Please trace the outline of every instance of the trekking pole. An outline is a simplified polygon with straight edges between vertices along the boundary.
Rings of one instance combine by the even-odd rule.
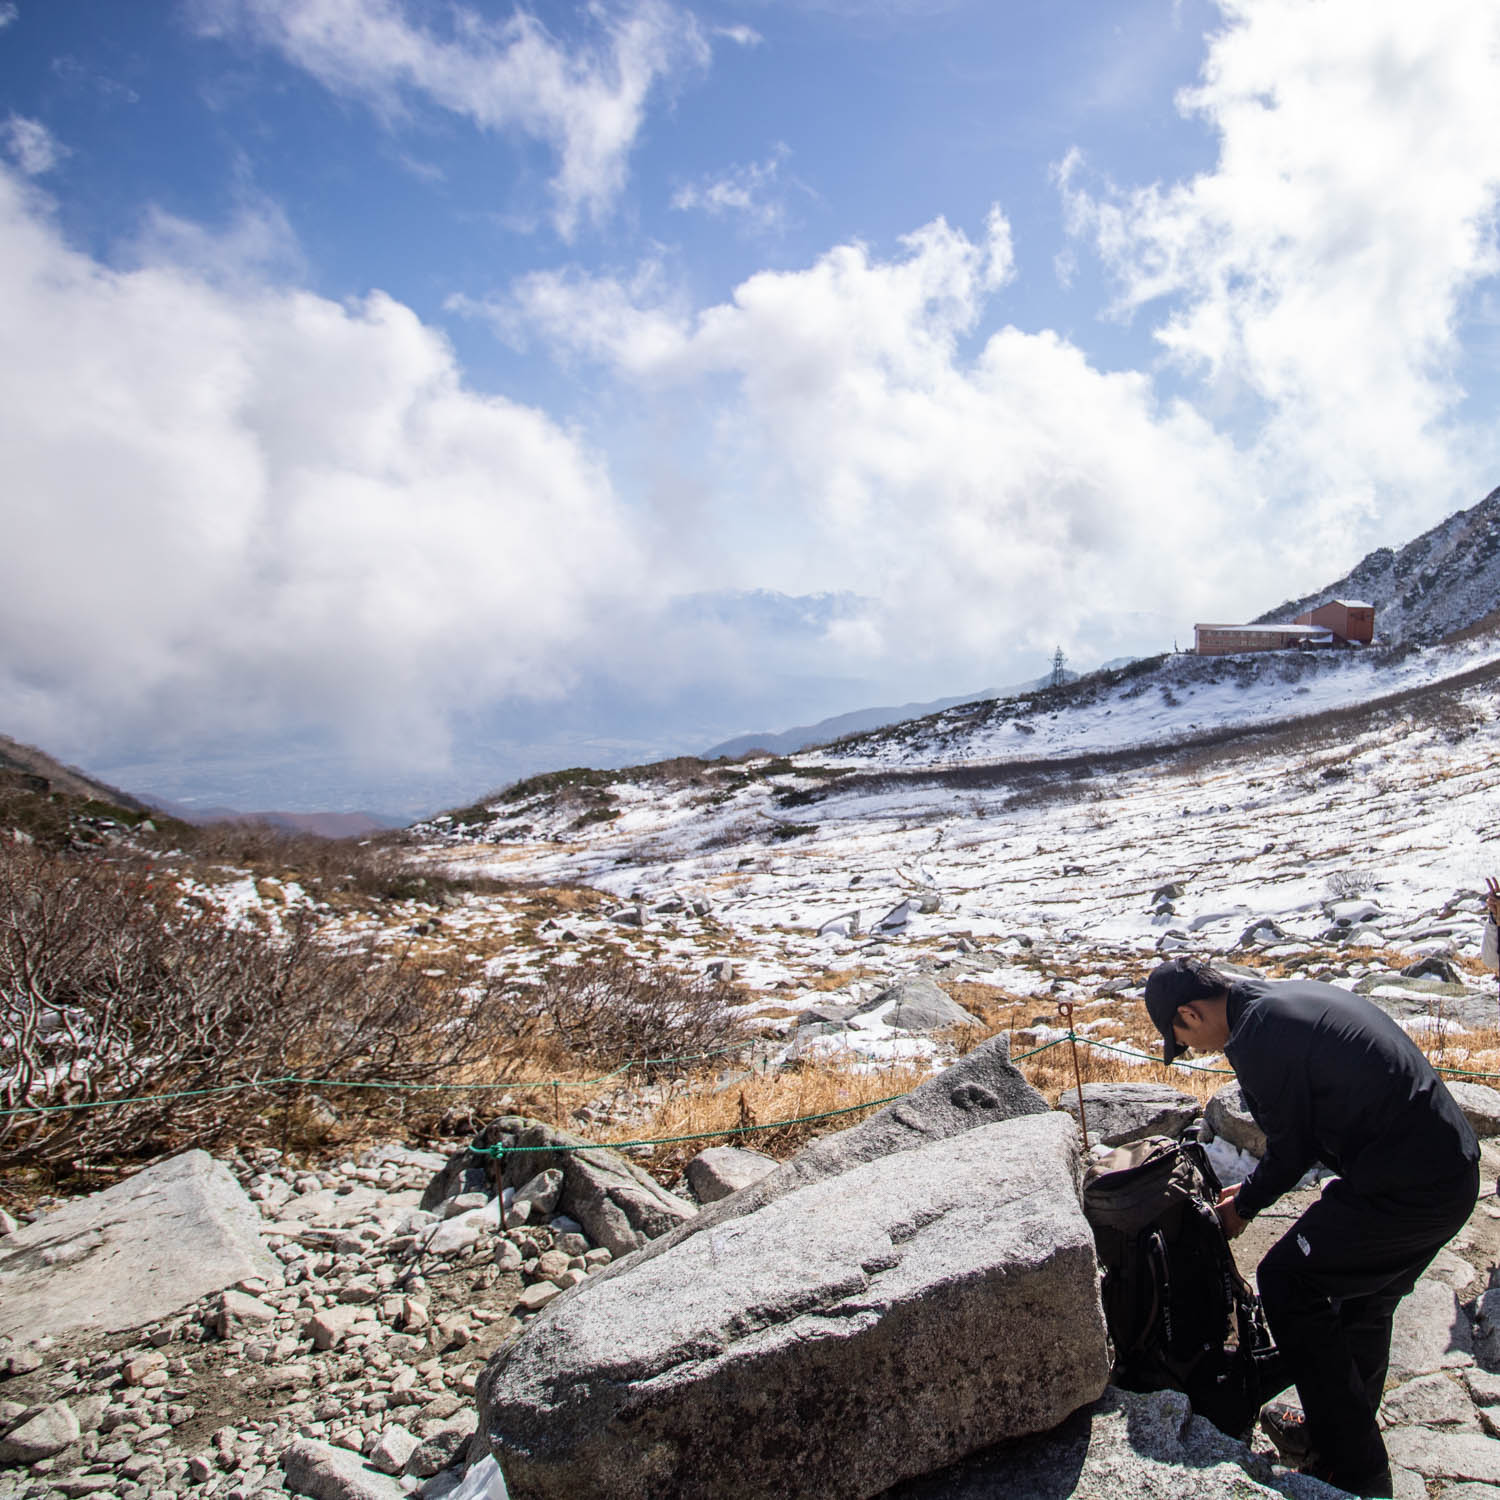
[[[1067,1038],[1072,1059],[1079,1110],[1079,1117],[1082,1134],[1083,1148],[1086,1153],[1089,1149],[1089,1144],[1080,1068],[1076,1046],[1076,1039],[1072,1020],[1074,1005],[1072,1001],[1058,1001],[1057,1006],[1060,1017],[1065,1020],[1068,1029]]]

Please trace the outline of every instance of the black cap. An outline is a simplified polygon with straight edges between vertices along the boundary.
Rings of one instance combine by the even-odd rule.
[[[1162,1035],[1164,1044],[1164,1062],[1169,1064],[1187,1048],[1177,1042],[1171,1029],[1178,1007],[1206,995],[1203,981],[1186,960],[1172,959],[1157,966],[1148,977],[1145,988],[1145,1001],[1149,1016]]]

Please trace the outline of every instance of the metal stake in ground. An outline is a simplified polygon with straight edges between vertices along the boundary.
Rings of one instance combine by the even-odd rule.
[[[1487,922],[1496,928],[1500,928],[1500,880],[1492,876],[1486,878],[1486,901],[1485,906]],[[1497,1012],[1500,1012],[1500,940],[1497,940],[1494,956],[1496,963],[1497,987]],[[1481,947],[1488,947],[1489,932],[1487,928],[1485,941]],[[1484,955],[1486,961],[1490,955]]]
[[[1080,1068],[1076,1046],[1076,1039],[1072,1020],[1074,1005],[1072,1001],[1058,1001],[1057,1007],[1060,1016],[1067,1024],[1067,1037],[1073,1064],[1084,1152],[1089,1151],[1089,1144]]]

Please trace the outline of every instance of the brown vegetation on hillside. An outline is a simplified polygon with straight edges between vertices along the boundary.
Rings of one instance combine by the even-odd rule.
[[[145,862],[62,856],[8,840],[0,843],[0,1110],[23,1112],[0,1115],[0,1158],[17,1167],[149,1156],[189,1140],[208,1146],[239,1130],[253,1130],[278,1096],[264,1087],[286,1076],[340,1077],[366,1084],[450,1077],[482,1055],[499,1028],[485,994],[445,992],[400,955],[375,965],[320,944],[312,916],[292,912],[278,937],[185,900],[178,882]],[[148,1105],[106,1105],[104,1101],[150,1095]],[[234,1093],[214,1093],[228,1085],[253,1086]]]

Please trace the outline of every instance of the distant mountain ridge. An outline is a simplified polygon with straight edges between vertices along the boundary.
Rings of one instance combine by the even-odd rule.
[[[1343,578],[1315,593],[1283,604],[1249,623],[1285,622],[1327,601],[1340,598],[1361,599],[1376,607],[1376,639],[1389,643],[1433,643],[1473,624],[1500,607],[1500,491],[1498,487],[1473,507],[1455,513],[1397,551],[1386,547],[1371,552]]]
[[[200,825],[228,822],[263,824],[332,839],[356,837],[402,827],[409,821],[367,811],[339,812],[244,811],[224,806],[197,806],[154,797],[151,805],[184,822]]]
[[[960,704],[995,697],[997,693],[983,691],[922,703],[876,707],[837,715],[810,725],[796,726],[780,732],[759,732],[739,735],[701,752],[701,759],[737,758],[753,751],[787,754],[834,739],[882,727],[908,719],[920,717]]]

